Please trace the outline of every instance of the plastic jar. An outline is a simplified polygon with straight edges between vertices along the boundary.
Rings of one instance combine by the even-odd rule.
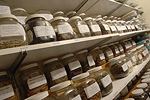
[[[110,47],[115,57],[120,56],[120,54],[119,50],[116,45],[113,44],[115,43],[112,43],[107,46]]]
[[[141,89],[136,89],[132,91],[132,95],[135,100],[149,100],[149,98],[147,94]]]
[[[19,81],[20,83],[20,88],[22,92],[22,93],[25,97],[24,98],[34,95],[40,92],[46,91],[48,90],[48,86],[46,78],[44,74],[40,68],[38,68],[38,64],[36,63],[32,63],[34,64],[31,64],[24,66],[19,69],[20,71]]]
[[[98,35],[102,35],[101,29],[100,28],[96,21],[91,18],[92,17],[86,17],[88,18],[84,18],[84,20],[88,26],[91,32],[91,35],[94,36]]]
[[[124,54],[124,50],[122,46],[122,45],[117,42],[117,43],[114,44],[118,47],[120,54],[120,55]]]
[[[46,21],[44,16],[40,14],[35,14],[28,16],[26,19],[26,25],[27,23],[26,28],[27,34],[29,43],[32,44],[42,43],[56,41],[56,35],[54,30],[50,23],[47,21]]]
[[[67,74],[65,69],[63,65],[59,62],[58,58],[52,58],[54,59],[50,59],[44,62],[43,63],[43,64],[45,68],[44,68],[47,79],[50,86],[50,87],[57,84],[68,80]]]
[[[85,13],[80,13],[79,16],[83,19],[87,17]]]
[[[129,32],[132,32],[132,27],[131,29],[130,21],[127,21],[126,24],[126,26]]]
[[[114,21],[109,20],[108,24],[109,24],[111,31],[111,33],[118,33],[116,26],[114,24],[115,21],[113,20]]]
[[[136,31],[136,29],[133,23],[133,21],[130,21],[130,23],[132,31]]]
[[[0,15],[5,14],[11,14],[11,12],[10,8],[6,2],[7,1],[1,0],[0,3]]]
[[[87,71],[90,73],[90,77],[95,79],[97,82],[101,90],[102,96],[105,96],[111,93],[113,89],[112,81],[108,73],[104,70],[103,71],[101,66],[94,68]]]
[[[82,100],[76,89],[77,88],[75,88],[72,86],[70,81],[66,81],[64,82],[63,82],[53,86],[53,87],[50,88],[51,94],[52,92],[52,97],[56,100]]]
[[[74,31],[75,32],[76,32],[78,38],[84,37],[88,37],[91,36],[90,30],[88,26],[81,18],[82,17],[76,16],[73,17],[68,20],[69,24],[73,27]]]
[[[137,87],[139,89],[143,89],[145,93],[147,93],[148,96],[150,96],[150,86],[149,86],[145,83],[140,83],[142,84],[138,84]]]
[[[65,15],[69,18],[74,17],[72,16],[77,16],[77,15],[76,11],[71,11],[69,12]]]
[[[71,26],[68,22],[66,22],[64,17],[56,17],[52,19],[51,22],[51,23],[55,30],[57,36],[57,40],[65,40],[74,39],[76,36],[76,34],[73,30]]]
[[[62,55],[61,60],[66,69],[68,76],[69,80],[70,79],[75,76],[82,73],[82,67],[78,59],[76,57],[75,58],[73,54],[68,54],[63,56]]]
[[[63,16],[61,17],[65,16],[63,11],[58,11],[54,13],[53,16],[54,17],[56,17]]]
[[[82,99],[83,100],[101,100],[102,97],[100,89],[98,84],[94,78],[90,78],[89,75],[89,73],[88,72],[81,74],[74,77],[72,79],[74,83],[74,87],[76,87],[78,91],[78,92],[80,95]]]
[[[142,79],[141,82],[143,83],[147,83],[149,87],[150,85],[150,79],[148,78],[144,78],[146,79]]]
[[[0,45],[0,49],[3,49],[8,48],[21,46],[29,44],[27,42],[26,34],[24,29],[22,25],[18,22],[17,18],[13,15],[9,14],[5,15],[6,14],[0,16],[0,39],[1,37],[0,41],[1,39]]]

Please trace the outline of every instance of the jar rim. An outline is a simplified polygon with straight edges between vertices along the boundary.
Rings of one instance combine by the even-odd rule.
[[[7,74],[7,72],[6,71],[2,71],[1,73],[0,71],[0,76],[6,76]]]
[[[43,62],[44,65],[55,61],[58,61],[58,58],[53,58],[48,60],[47,60]]]
[[[73,13],[76,13],[76,11],[71,11],[67,13],[66,16],[67,16]]]
[[[44,18],[45,20],[45,17],[41,14],[34,14],[27,16],[27,18],[25,20],[25,22],[29,21],[30,19],[37,18]]]
[[[57,15],[58,14],[64,14],[64,12],[62,11],[58,11],[54,13],[53,16]]]
[[[79,16],[83,16],[87,14],[84,13],[80,13]]]
[[[132,95],[134,96],[138,96],[144,93],[145,92],[141,89],[136,89],[132,91]]]
[[[23,8],[14,8],[13,10],[12,8],[12,13],[16,11],[22,11],[26,12],[27,11]]]
[[[147,87],[148,86],[147,83],[140,83],[142,84],[138,84],[137,87],[139,89],[143,89]]]
[[[145,75],[141,77],[142,79],[149,78],[150,78],[150,75]]]
[[[102,68],[102,66],[98,66],[98,67],[93,68],[87,71],[90,73],[90,74],[101,70]]]
[[[73,77],[72,78],[73,81],[77,81],[87,77],[89,76],[89,72],[84,72],[86,73],[83,73]]]
[[[73,20],[78,19],[82,20],[83,19],[79,16],[75,16],[71,17],[68,21],[69,22]]]
[[[77,55],[88,52],[88,50],[84,50],[80,51],[76,53]]]
[[[2,14],[0,17],[0,19],[5,18],[12,18],[18,21],[17,17],[15,15],[9,14]]]
[[[84,21],[91,20],[92,20],[92,17],[87,17],[83,19]]]
[[[103,20],[103,18],[97,18],[96,21]]]
[[[73,54],[69,54],[62,56],[61,59],[63,59],[74,56]]]
[[[29,64],[21,67],[20,70],[21,71],[23,71],[30,68],[37,67],[39,65],[36,63],[31,63],[33,64]]]
[[[65,22],[65,18],[61,16],[57,16],[59,17],[55,17],[49,22],[51,23],[57,20],[64,20]]]

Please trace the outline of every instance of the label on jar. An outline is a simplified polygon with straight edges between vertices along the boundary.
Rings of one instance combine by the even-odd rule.
[[[66,23],[63,25],[59,25],[57,26],[58,34],[73,33],[73,30],[70,24]]]
[[[132,58],[133,63],[134,62],[136,62],[136,59],[134,55]]]
[[[89,56],[87,57],[89,66],[94,66],[95,64],[95,63],[92,56]]]
[[[50,14],[42,14],[45,18],[45,19],[49,21],[49,20],[53,19],[53,16]]]
[[[92,25],[91,28],[93,32],[100,32],[101,30],[99,26],[100,25]]]
[[[126,26],[122,26],[122,30],[127,30]]]
[[[120,53],[119,52],[119,50],[117,49],[115,49],[116,54]]]
[[[120,26],[116,26],[118,30],[118,31],[122,31],[122,27]]]
[[[24,36],[25,35],[25,31],[22,25],[18,24],[6,24],[4,25],[0,25],[0,37],[6,37],[19,36]]]
[[[133,66],[132,62],[130,61],[128,61],[127,64],[129,68]]]
[[[108,86],[108,85],[112,83],[112,81],[110,77],[110,75],[109,75],[105,76],[105,77],[101,79],[102,85],[103,83],[104,88]]]
[[[71,99],[72,100],[82,100],[80,96],[81,95],[77,95],[77,96]]]
[[[33,28],[33,29],[35,33],[36,37],[41,37],[46,36],[55,35],[55,34],[54,30],[52,26],[37,26]]]
[[[113,56],[113,55],[112,51],[106,51],[106,52],[108,56],[108,57]]]
[[[123,46],[119,46],[119,49],[122,53],[124,51],[122,47]]]
[[[128,67],[126,63],[125,62],[122,66],[122,68],[124,72],[128,70]]]
[[[127,25],[127,28],[130,29],[131,29],[131,25]]]
[[[141,61],[142,57],[140,53],[138,56]]]
[[[79,32],[82,33],[89,33],[90,31],[87,25],[78,25]]]
[[[103,25],[105,29],[106,30],[110,30],[109,26],[107,24],[103,24]]]
[[[86,94],[87,98],[90,98],[99,92],[100,92],[100,89],[98,84],[97,83],[96,81],[95,83],[94,83],[86,88],[84,88],[84,90]]]
[[[131,25],[131,29],[135,29],[135,26],[133,25]]]
[[[0,14],[11,14],[10,8],[8,6],[4,6],[0,5]]]
[[[1,88],[0,89],[0,99],[3,100],[8,98],[14,96],[14,93],[12,85],[9,85],[5,86]]]
[[[79,61],[78,60],[73,62],[72,62],[68,64],[71,71],[81,67],[81,65]]]
[[[40,86],[47,83],[47,81],[44,74],[42,75],[41,75],[28,79],[27,82],[28,86],[30,90]]]
[[[24,25],[25,23],[25,19],[28,17],[24,16],[17,16],[18,21],[22,24]]]
[[[103,53],[101,54],[99,54],[99,56],[101,60],[105,59],[105,57]]]
[[[54,71],[50,72],[52,79],[53,80],[55,80],[65,76],[67,76],[67,74],[65,68],[61,68],[59,69],[58,69]]]
[[[113,32],[118,30],[116,28],[115,26],[114,26],[110,26],[110,27]]]

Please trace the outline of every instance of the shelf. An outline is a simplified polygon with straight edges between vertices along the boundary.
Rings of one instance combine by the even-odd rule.
[[[137,74],[138,76],[138,74],[146,65],[149,61],[150,60],[150,56],[148,59],[141,64],[134,67],[133,72],[132,72],[126,77],[125,78],[113,81],[113,89],[112,93],[107,96],[101,99],[104,100],[113,100],[121,91]]]

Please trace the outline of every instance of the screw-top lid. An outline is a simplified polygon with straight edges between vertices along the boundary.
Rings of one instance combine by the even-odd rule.
[[[136,89],[132,91],[132,95],[134,96],[138,96],[143,94],[145,92],[141,89]]]
[[[108,23],[109,23],[112,21],[110,20],[105,21]]]
[[[62,14],[63,16],[64,12],[62,11],[58,11],[54,13],[53,16],[56,16],[58,14]]]
[[[67,13],[66,16],[67,16],[71,14],[76,13],[76,11],[71,11]]]
[[[74,16],[72,17],[67,21],[69,22],[73,20],[78,19],[82,20],[82,18],[78,16]]]
[[[22,11],[26,12],[26,10],[22,8],[14,8],[13,10],[12,8],[12,13],[16,11]]]
[[[145,72],[147,73],[143,73],[146,75],[150,75],[150,72]]]
[[[5,18],[12,18],[18,21],[17,17],[15,15],[9,14],[1,14],[0,17],[0,19]]]
[[[39,65],[36,63],[32,63],[34,64],[31,64],[24,66],[20,68],[20,71],[23,71],[30,68],[37,67]]]
[[[96,18],[101,18],[103,16],[101,15],[97,15]]]
[[[73,54],[69,54],[62,56],[61,59],[63,59],[74,56]]]
[[[83,13],[80,13],[79,16],[85,16],[87,14]]]
[[[84,21],[91,20],[92,20],[92,17],[87,17],[83,19]]]
[[[103,19],[108,18],[108,16],[104,16]]]
[[[138,84],[137,87],[139,89],[143,89],[147,87],[148,87],[147,83],[140,83],[142,84]]]
[[[50,21],[52,24],[53,21],[60,20],[64,20],[65,22],[65,18],[60,16],[59,17],[55,17]]]
[[[76,53],[78,56],[78,54],[87,53],[89,51],[87,50],[83,50]]]
[[[98,66],[98,67],[93,68],[87,71],[90,73],[93,73],[101,70],[102,68],[102,66]]]
[[[25,19],[25,23],[26,22],[31,19],[34,18],[44,18],[45,20],[45,17],[41,14],[34,14],[27,16],[27,18]]]
[[[136,100],[133,98],[126,98],[128,99],[124,99],[127,100]]]
[[[58,58],[54,58],[50,59],[46,61],[43,62],[44,65],[55,61],[58,61]]]
[[[6,71],[2,71],[1,73],[0,71],[0,76],[6,76],[7,74],[7,72]]]
[[[77,81],[87,77],[90,75],[88,74],[90,73],[87,72],[83,73],[73,77],[72,79],[73,81]]]
[[[150,78],[144,78],[146,79],[142,79],[141,82],[144,83],[150,83]]]
[[[149,78],[150,78],[150,75],[145,75],[141,77],[142,79]]]
[[[70,81],[66,81],[64,82],[63,82],[53,86],[50,88],[51,92],[54,92],[64,88],[72,84],[71,83]]]

